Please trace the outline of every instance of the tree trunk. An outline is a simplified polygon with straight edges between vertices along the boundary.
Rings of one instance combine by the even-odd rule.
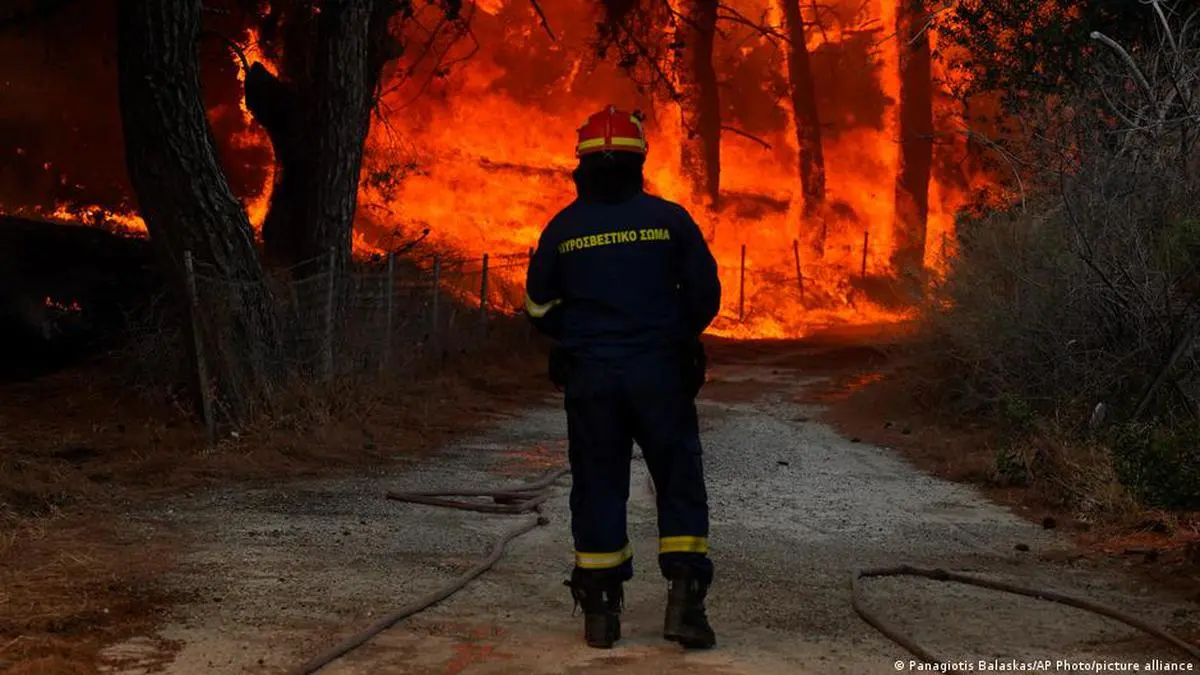
[[[200,0],[121,0],[118,9],[118,64],[120,105],[129,175],[152,240],[180,298],[187,299],[183,259],[186,250],[216,278],[202,289],[198,314],[208,368],[215,373],[217,391],[236,420],[245,416],[253,399],[272,381],[272,358],[279,334],[274,304],[257,256],[253,232],[245,212],[229,187],[219,163],[203,103],[197,52],[202,7]]]
[[[894,236],[896,243],[891,262],[894,271],[900,274],[913,274],[922,270],[929,208],[928,191],[932,167],[933,135],[933,92],[930,44],[925,24],[927,20],[924,0],[901,0],[897,8],[897,38],[899,42],[901,79],[899,112],[900,160],[895,192],[895,211]]]
[[[334,249],[340,270],[348,263],[352,247],[352,232],[363,153],[375,92],[385,63],[391,56],[387,49],[387,21],[400,4],[392,0],[351,0],[343,2],[324,2],[315,14],[306,2],[295,3],[294,11],[283,13],[284,59],[279,79],[257,63],[245,79],[247,107],[267,131],[276,154],[276,182],[262,232],[267,255],[272,264],[290,267],[299,279],[324,270],[330,249]]]
[[[825,170],[820,124],[816,100],[815,87],[806,40],[806,31],[800,7],[800,0],[782,0],[786,32],[790,43],[787,53],[790,90],[798,151],[798,168],[804,205],[804,226],[811,231],[802,235],[802,239],[811,242],[817,250],[822,251],[824,247],[824,225],[822,217],[826,189]]]
[[[714,208],[719,207],[721,118],[717,78],[713,62],[718,2],[714,0],[685,0],[677,30],[676,72],[678,76],[683,137],[681,144],[681,168],[693,196],[703,197]]]

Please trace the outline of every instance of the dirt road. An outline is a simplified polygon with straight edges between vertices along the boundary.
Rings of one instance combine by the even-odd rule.
[[[502,562],[450,600],[391,629],[324,671],[331,674],[676,673],[895,673],[895,661],[912,658],[864,624],[850,609],[848,579],[852,568],[904,562],[959,570],[1091,597],[1158,623],[1191,610],[1130,579],[1105,571],[1047,561],[1070,544],[961,487],[923,475],[887,450],[849,441],[812,419],[814,411],[791,401],[813,378],[758,356],[726,359],[712,368],[716,382],[701,398],[712,517],[711,543],[718,576],[709,605],[720,647],[708,653],[686,654],[658,637],[665,588],[653,565],[657,533],[645,466],[635,459],[630,516],[638,578],[627,587],[626,638],[611,652],[586,648],[563,581],[571,563],[566,477],[543,510],[550,523],[515,541]],[[498,423],[491,433],[444,449],[437,457],[385,474],[186,496],[145,515],[140,526],[186,532],[194,547],[174,586],[195,594],[161,633],[108,649],[113,672],[224,673],[282,673],[382,615],[440,586],[476,563],[517,519],[384,500],[386,490],[500,486],[534,478],[564,461],[565,428],[560,399],[550,398]],[[940,656],[956,660],[1131,661],[1128,644],[1118,652],[1105,645],[1131,634],[1117,624],[1051,604],[918,580],[878,580],[866,586],[871,605]],[[1144,657],[1180,661],[1180,656],[1158,648]]]

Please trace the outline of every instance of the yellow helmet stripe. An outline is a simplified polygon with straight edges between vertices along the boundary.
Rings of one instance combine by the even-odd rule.
[[[595,139],[591,139],[579,143],[576,151],[581,152],[594,149],[600,149],[611,146],[637,148],[637,149],[646,150],[646,142],[642,139],[623,137],[614,137],[607,141],[603,138]]]

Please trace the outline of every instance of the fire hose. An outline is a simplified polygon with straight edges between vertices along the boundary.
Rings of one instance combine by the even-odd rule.
[[[928,569],[902,565],[893,567],[856,570],[851,580],[852,605],[859,617],[891,640],[928,664],[944,664],[949,662],[936,657],[862,606],[860,579],[905,576],[918,577],[945,582],[952,582],[1054,602],[1104,616],[1151,635],[1189,655],[1200,665],[1200,649],[1168,633],[1164,630],[1118,610],[1088,600],[1050,591],[1028,588],[939,569]],[[956,669],[943,671],[950,674],[963,675],[963,671]]]
[[[312,659],[293,671],[297,675],[311,675],[362,645],[380,633],[409,617],[421,612],[453,595],[474,579],[495,565],[503,555],[509,543],[537,527],[549,523],[546,518],[540,515],[529,519],[505,533],[494,546],[489,556],[445,586],[387,615]],[[398,501],[440,506],[484,513],[520,514],[538,510],[541,504],[551,497],[550,486],[570,470],[560,467],[538,481],[510,489],[496,490],[471,490],[432,492],[387,492],[387,498]],[[491,498],[494,503],[464,501],[452,498]]]
[[[1200,663],[1200,649],[1157,627],[1121,611],[1087,600],[1051,591],[1027,588],[940,569],[919,568],[908,565],[857,570],[851,580],[851,603],[858,616],[882,634],[927,664],[946,663],[888,624],[863,606],[860,580],[867,578],[910,576],[945,582],[952,582],[1054,602],[1104,616],[1146,633],[1185,653]],[[311,675],[364,644],[377,635],[405,619],[421,612],[453,595],[474,579],[495,565],[513,540],[548,522],[545,517],[538,515],[509,530],[494,546],[489,556],[445,586],[385,616],[312,659],[293,671],[296,675]],[[541,505],[552,496],[550,488],[557,480],[570,472],[564,467],[552,471],[541,479],[512,489],[426,492],[387,492],[387,499],[487,513],[519,514],[539,511]],[[465,501],[461,498],[490,498],[493,503]],[[944,672],[963,675],[959,669]]]

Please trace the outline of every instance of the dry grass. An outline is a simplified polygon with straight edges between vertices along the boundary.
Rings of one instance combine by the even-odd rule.
[[[103,645],[148,630],[162,615],[172,600],[157,588],[156,579],[168,569],[174,542],[163,538],[152,540],[127,530],[110,507],[99,506],[85,514],[61,515],[47,519],[28,519],[16,524],[10,522],[0,549],[0,636],[0,660],[14,662],[11,673],[92,673],[96,654]]]
[[[288,389],[284,415],[260,421],[208,448],[192,415],[162,395],[151,399],[113,377],[112,362],[54,375],[35,382],[0,386],[0,662],[12,662],[11,673],[92,673],[100,647],[128,636],[147,633],[177,599],[165,595],[154,581],[170,568],[181,542],[158,532],[152,538],[131,528],[126,513],[153,499],[220,483],[268,478],[279,479],[348,471],[420,456],[451,437],[476,430],[512,410],[538,400],[552,391],[544,376],[544,357],[526,341],[521,347],[501,341],[473,354],[456,354],[447,365],[371,383],[343,381],[326,387],[298,386]]]

